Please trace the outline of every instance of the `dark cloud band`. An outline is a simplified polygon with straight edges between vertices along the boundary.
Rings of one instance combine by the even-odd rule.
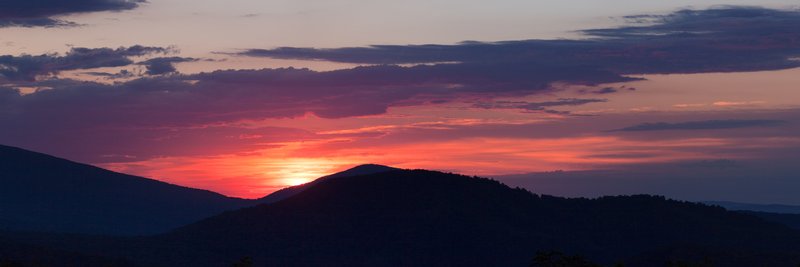
[[[74,23],[52,18],[54,16],[81,13],[104,11],[120,11],[133,9],[146,2],[145,0],[36,0],[5,0],[0,3],[0,27],[55,27],[72,26],[77,25]]]
[[[800,67],[800,61],[790,59],[800,54],[800,12],[796,10],[779,10],[751,7],[721,7],[707,10],[682,10],[665,15],[648,15],[628,17],[635,25],[616,28],[583,30],[590,39],[580,40],[532,40],[493,42],[468,42],[452,45],[383,45],[326,49],[287,47],[272,49],[252,49],[237,53],[237,55],[286,59],[319,60],[367,64],[406,64],[451,62],[475,64],[525,62],[543,67],[588,66],[623,74],[725,72],[785,69]]]

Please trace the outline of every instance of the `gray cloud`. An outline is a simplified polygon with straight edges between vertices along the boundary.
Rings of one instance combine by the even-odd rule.
[[[140,65],[144,65],[147,69],[146,74],[151,75],[159,75],[163,74],[174,73],[178,70],[174,67],[174,63],[191,62],[199,60],[194,58],[176,57],[160,57],[147,60],[139,63]]]
[[[152,54],[165,54],[171,52],[171,48],[151,47],[136,45],[136,46],[116,48],[73,48],[64,55],[54,54],[30,55],[24,55],[18,56],[6,55],[0,56],[0,83],[4,80],[9,81],[35,81],[37,76],[44,75],[57,74],[62,71],[72,70],[89,69],[103,67],[115,67],[126,66],[134,63],[129,57],[142,56]]]
[[[104,11],[120,11],[133,9],[146,2],[143,0],[71,0],[67,1],[63,0],[4,0],[0,5],[0,27],[54,27],[75,26],[76,24],[72,22],[51,18],[54,16],[82,13]]]
[[[618,92],[618,89],[611,87],[606,87],[604,88],[592,91],[591,92],[591,93],[598,94],[608,94]]]
[[[731,119],[727,120],[718,120],[696,121],[673,123],[660,122],[658,123],[645,123],[614,130],[611,131],[626,131],[630,132],[637,131],[652,131],[675,130],[703,130],[726,129],[757,127],[771,127],[783,125],[787,123],[786,121],[778,120],[742,120]]]
[[[374,64],[403,64],[453,62],[469,64],[506,63],[524,62],[545,67],[584,66],[621,74],[729,72],[736,71],[773,70],[800,67],[800,61],[789,59],[800,55],[800,16],[799,10],[779,10],[751,7],[721,7],[705,10],[682,10],[664,15],[644,15],[627,17],[636,25],[616,28],[586,30],[582,32],[591,38],[583,40],[532,40],[493,42],[468,42],[452,45],[383,45],[326,49],[283,47],[272,49],[252,49],[237,53],[237,55],[286,59],[322,60],[338,62]]]

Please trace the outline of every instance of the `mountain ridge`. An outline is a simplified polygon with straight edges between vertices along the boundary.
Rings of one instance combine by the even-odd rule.
[[[746,213],[729,211],[721,207],[646,195],[616,196],[593,198],[565,198],[536,194],[524,189],[510,187],[493,179],[424,170],[406,170],[377,165],[360,165],[345,171],[315,180],[280,200],[253,206],[253,201],[236,202],[237,207],[221,206],[211,215],[183,217],[182,224],[171,230],[140,237],[113,237],[79,234],[32,233],[0,231],[0,259],[34,263],[38,253],[49,257],[54,266],[73,266],[91,262],[117,262],[142,266],[228,266],[242,259],[250,259],[257,265],[302,266],[414,266],[427,265],[496,266],[527,265],[538,251],[560,251],[581,255],[603,264],[625,261],[628,266],[653,266],[676,260],[699,261],[707,257],[720,266],[789,265],[800,262],[800,232]],[[169,185],[156,195],[139,184],[163,184],[35,153],[9,158],[17,150],[0,148],[0,171],[19,175],[2,177],[4,183],[17,182],[16,189],[27,186],[44,193],[94,189],[95,193],[68,205],[53,207],[21,203],[23,208],[53,217],[82,218],[71,223],[90,228],[118,224],[104,220],[127,205],[139,204],[106,197],[140,196],[137,192],[146,192],[148,197],[158,199],[187,189]],[[165,212],[173,212],[178,208],[204,206],[179,201],[174,205],[166,207]],[[97,209],[89,211],[105,215],[98,217],[80,217],[86,212],[84,204]],[[0,191],[0,198],[13,199],[14,190],[4,187]],[[143,210],[166,206],[151,199]],[[16,202],[0,201],[0,209],[7,211]],[[201,190],[189,190],[194,195],[220,197]],[[111,210],[88,205],[97,203],[110,204]],[[135,186],[119,186],[118,180],[131,182]],[[91,176],[98,173],[112,176],[107,179]],[[40,183],[55,179],[59,184]],[[20,173],[36,179],[21,179]],[[70,182],[80,185],[71,189]]]
[[[800,261],[800,251],[783,251],[788,247],[800,247],[800,233],[780,224],[767,222],[756,217],[702,204],[670,200],[660,197],[642,195],[583,199],[568,199],[534,194],[522,189],[514,189],[490,179],[420,170],[400,170],[325,180],[285,200],[224,213],[155,237],[158,244],[174,244],[166,247],[188,261],[176,261],[169,264],[207,266],[222,265],[242,257],[251,257],[258,265],[304,266],[331,263],[339,266],[418,265],[506,266],[527,264],[537,250],[561,250],[584,255],[604,263],[626,259],[644,266],[652,265],[655,255],[662,257],[664,253],[675,253],[673,248],[698,247],[679,255],[690,257],[692,251],[710,251],[722,255],[730,255],[740,250],[762,253],[785,262]],[[743,256],[730,263],[724,257],[717,259],[722,265],[743,266],[759,262],[759,258]],[[202,247],[204,254],[194,254]]]
[[[156,234],[228,210],[247,206],[250,202],[243,199],[229,197],[207,190],[185,187],[147,178],[119,173],[89,165],[19,148],[0,145],[0,184],[0,209],[5,213],[0,222],[0,229],[94,234],[127,235]]]
[[[364,175],[399,170],[400,169],[383,165],[375,164],[361,164],[343,171],[321,177],[318,178],[310,182],[303,184],[284,188],[267,195],[261,198],[255,199],[256,203],[261,204],[274,203],[290,197],[299,193],[314,185],[315,184],[328,179],[358,175]]]

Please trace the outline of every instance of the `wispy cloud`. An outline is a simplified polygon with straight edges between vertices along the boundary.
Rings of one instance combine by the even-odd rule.
[[[675,130],[704,130],[727,129],[758,127],[770,127],[779,126],[787,123],[786,121],[778,120],[741,120],[732,119],[728,120],[717,120],[695,121],[672,123],[661,122],[657,123],[645,123],[614,130],[611,131],[652,131]]]
[[[568,111],[561,111],[550,109],[551,107],[568,106],[576,106],[594,103],[608,102],[606,99],[591,99],[569,98],[562,98],[554,101],[536,102],[512,101],[480,102],[472,105],[477,108],[490,109],[519,109],[534,112],[542,112],[554,114],[560,114],[565,115],[571,113]]]
[[[767,103],[764,101],[719,101],[712,103],[713,104],[711,105],[723,107],[742,106],[749,106],[762,104]]]

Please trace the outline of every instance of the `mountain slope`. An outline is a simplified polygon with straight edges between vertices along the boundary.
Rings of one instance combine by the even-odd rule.
[[[799,262],[800,237],[798,233],[782,225],[767,222],[755,217],[701,204],[673,201],[651,196],[607,197],[596,199],[569,199],[535,195],[523,190],[509,188],[495,181],[437,172],[397,170],[368,175],[344,177],[322,181],[300,193],[279,202],[228,212],[153,238],[140,247],[120,249],[118,253],[146,264],[209,266],[224,266],[250,256],[257,265],[298,266],[525,266],[538,250],[558,250],[585,255],[594,260],[609,264],[622,258],[643,266],[661,265],[668,259],[711,255],[716,264],[727,266],[751,266],[766,262],[783,264]],[[169,251],[169,255],[160,255],[155,251]]]
[[[272,203],[277,202],[295,195],[320,182],[333,178],[373,174],[397,170],[397,168],[374,164],[363,164],[341,172],[321,177],[311,182],[304,184],[288,187],[274,192],[255,201],[258,203]]]
[[[122,174],[42,154],[6,146],[0,146],[0,221],[0,230],[15,230],[120,235],[136,235],[160,233],[225,211],[250,205],[250,201],[228,197],[208,191],[183,187],[145,178]]]

